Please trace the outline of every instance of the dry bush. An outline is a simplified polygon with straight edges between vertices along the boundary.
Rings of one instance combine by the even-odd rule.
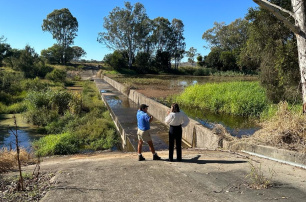
[[[13,150],[9,151],[8,149],[4,148],[0,150],[0,173],[8,171],[14,168],[18,165],[17,160],[17,155],[16,151]],[[26,150],[22,149],[20,149],[20,160],[23,165],[34,162],[31,156]]]
[[[269,121],[261,123],[262,129],[253,134],[252,137],[248,138],[248,139],[259,143],[276,147],[286,149],[297,151],[305,153],[306,151],[306,115],[301,113],[297,113],[289,110],[287,102],[283,102],[278,105],[278,110],[275,116]]]

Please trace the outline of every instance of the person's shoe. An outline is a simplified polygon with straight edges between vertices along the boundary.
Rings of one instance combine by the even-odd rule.
[[[156,154],[153,155],[153,160],[161,160],[161,157],[160,157]]]
[[[144,161],[146,159],[141,155],[139,155],[138,161]]]

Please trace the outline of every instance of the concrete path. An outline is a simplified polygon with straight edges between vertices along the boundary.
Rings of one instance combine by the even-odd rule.
[[[45,158],[41,164],[41,172],[51,172],[56,174],[52,180],[55,184],[41,201],[45,202],[64,201],[138,201],[203,201],[207,202],[214,201],[252,202],[265,201],[285,201],[304,202],[306,197],[306,172],[305,170],[265,159],[260,158],[243,154],[218,151],[208,151],[183,149],[183,162],[153,161],[151,153],[147,152],[143,155],[148,160],[141,162],[137,161],[137,153],[105,152],[99,154],[79,155]],[[250,189],[252,182],[247,176],[254,172],[251,168],[251,164],[255,166],[267,178],[271,180],[273,186],[267,189]],[[167,159],[168,151],[159,151],[160,156],[164,159]],[[25,170],[32,171],[35,165],[24,167]]]

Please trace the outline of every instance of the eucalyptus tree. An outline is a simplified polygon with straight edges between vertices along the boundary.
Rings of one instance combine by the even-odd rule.
[[[171,42],[172,36],[172,29],[170,21],[168,19],[161,17],[159,17],[152,20],[152,35],[150,36],[150,40],[154,49],[155,52],[159,50],[159,51],[163,52],[166,51],[170,51],[172,40]]]
[[[104,21],[103,25],[105,32],[98,33],[97,41],[105,45],[112,50],[127,51],[129,60],[128,63],[130,69],[133,61],[137,52],[145,49],[147,41],[147,38],[150,32],[150,20],[147,15],[144,6],[139,2],[134,4],[134,6],[129,2],[125,2],[125,8],[116,7],[111,11],[107,17],[104,17]]]
[[[291,9],[289,10],[279,6],[266,0],[252,0],[258,5],[274,14],[276,18],[283,22],[285,26],[291,30],[295,35],[297,43],[298,55],[299,67],[300,71],[301,79],[303,106],[303,110],[305,113],[306,107],[306,51],[306,21],[305,4],[305,0],[291,0]]]
[[[74,39],[77,35],[78,27],[78,22],[76,18],[70,13],[69,9],[65,8],[62,9],[55,9],[54,11],[47,15],[47,18],[43,20],[42,29],[43,31],[47,31],[51,33],[53,37],[53,39],[56,39],[58,44],[62,47],[63,50],[62,55],[62,60],[61,60],[65,65],[67,61],[67,51],[70,46],[74,44]]]
[[[184,41],[185,39],[185,37],[183,35],[184,29],[184,25],[182,21],[178,19],[174,18],[171,23],[172,32],[172,36],[171,40],[172,40],[171,50],[170,52],[172,57],[174,61],[174,65],[175,69],[177,69],[180,62],[183,57],[183,53],[184,55],[186,45]]]
[[[195,62],[194,58],[196,55],[197,49],[193,48],[195,47],[190,47],[190,48],[187,52],[186,50],[186,54],[188,58],[188,62],[192,64],[192,66]]]
[[[72,47],[73,53],[73,58],[74,60],[78,60],[82,57],[86,56],[87,53],[86,52],[84,49],[78,46],[74,46]]]

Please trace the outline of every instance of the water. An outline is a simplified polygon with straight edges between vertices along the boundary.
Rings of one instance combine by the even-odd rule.
[[[12,149],[16,149],[16,140],[14,135],[11,129],[15,132],[13,120],[12,115],[1,115],[0,120],[0,149],[3,148]],[[34,127],[27,124],[21,121],[20,115],[17,115],[17,126],[18,126],[17,130],[19,146],[22,148],[26,149],[27,151],[31,151],[31,143],[35,140],[39,139],[42,135],[39,135]]]
[[[261,128],[258,124],[258,119],[253,117],[236,116],[225,114],[219,114],[206,110],[193,109],[181,107],[182,111],[184,111],[189,117],[194,119],[201,123],[203,125],[208,128],[213,129],[216,124],[220,124],[224,126],[229,133],[233,136],[239,137],[252,135],[253,134],[258,130]]]

